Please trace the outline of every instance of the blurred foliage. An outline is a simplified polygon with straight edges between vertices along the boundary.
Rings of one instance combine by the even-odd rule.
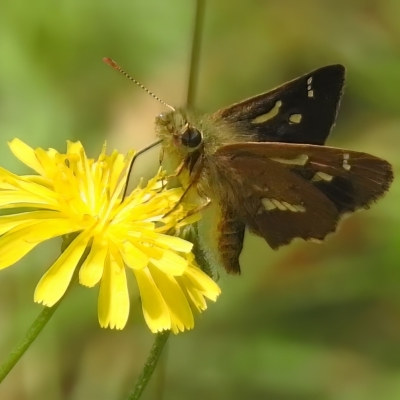
[[[400,185],[396,180],[388,196],[368,212],[358,213],[343,223],[339,234],[320,245],[299,242],[275,253],[260,239],[246,237],[242,277],[228,277],[220,270],[223,296],[198,318],[195,330],[172,338],[162,364],[143,398],[157,399],[164,386],[166,400],[194,399],[345,400],[398,400],[400,396],[400,267],[399,203]],[[29,6],[21,0],[2,0],[0,7],[0,125],[2,166],[22,173],[21,167],[13,158],[5,142],[17,136],[33,147],[65,148],[65,140],[80,140],[96,155],[105,139],[113,149],[141,148],[154,138],[153,119],[164,108],[101,62],[103,56],[113,57],[128,71],[167,102],[179,106],[185,97],[194,6],[191,0],[136,0],[119,2],[84,0],[53,1],[37,0]],[[207,7],[197,106],[207,112],[258,93],[325,64],[341,62],[348,67],[347,87],[336,128],[328,143],[372,153],[390,160],[399,172],[400,118],[400,2],[393,0],[303,0],[264,1],[214,0]],[[123,398],[131,388],[146,357],[153,338],[143,324],[138,297],[133,295],[130,325],[122,332],[99,329],[97,321],[96,290],[76,288],[58,311],[48,327],[0,387],[0,398],[10,400],[40,399],[67,400]],[[32,303],[34,287],[42,274],[58,255],[58,240],[38,249],[17,265],[0,273],[0,355],[3,360],[41,309]],[[157,167],[157,150],[143,156],[134,173],[149,176]]]

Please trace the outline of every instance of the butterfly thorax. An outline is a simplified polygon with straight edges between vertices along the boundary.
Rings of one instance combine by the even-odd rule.
[[[228,133],[227,127],[215,121],[212,115],[200,115],[188,109],[177,109],[177,110],[159,115],[156,119],[156,128],[157,134],[163,142],[164,157],[163,158],[163,165],[169,174],[173,174],[181,167],[182,169],[180,180],[184,187],[189,183],[185,175],[193,177],[197,174],[196,181],[196,185],[198,189],[202,188],[207,196],[214,197],[212,192],[209,189],[211,185],[209,169],[212,163],[212,155],[220,146],[236,142],[234,135]]]
[[[226,119],[221,118],[220,113],[210,114],[201,114],[189,109],[182,108],[171,112],[160,114],[156,119],[156,132],[158,136],[163,142],[163,150],[176,151],[182,159],[191,153],[200,150],[207,156],[211,155],[222,146],[243,141],[252,141],[256,137],[248,134],[242,135],[240,130],[236,129],[235,124]]]

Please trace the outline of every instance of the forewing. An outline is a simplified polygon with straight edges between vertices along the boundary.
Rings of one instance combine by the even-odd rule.
[[[225,180],[228,188],[222,201],[228,202],[236,210],[238,217],[255,233],[265,238],[273,249],[289,243],[293,238],[301,238],[307,240],[323,240],[328,233],[335,231],[341,216],[345,213],[368,207],[388,190],[393,178],[392,168],[388,162],[369,154],[322,146],[275,143],[241,143],[221,147],[216,153],[219,179]]]
[[[216,112],[212,117],[217,121],[222,121],[233,130],[249,136],[249,141],[318,144],[324,144],[335,122],[345,80],[345,67],[339,64],[323,67],[284,84],[268,92],[246,100]]]

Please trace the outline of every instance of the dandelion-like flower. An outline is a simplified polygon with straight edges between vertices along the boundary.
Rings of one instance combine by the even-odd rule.
[[[0,268],[5,268],[15,263],[41,242],[62,235],[72,235],[73,239],[38,283],[34,296],[35,301],[51,307],[65,294],[80,260],[79,281],[83,286],[92,287],[99,283],[98,319],[101,326],[122,329],[126,324],[129,313],[129,298],[126,271],[131,269],[137,281],[146,322],[152,332],[170,329],[175,333],[194,327],[193,309],[204,310],[207,306],[205,298],[215,301],[220,292],[217,284],[197,266],[192,253],[192,243],[178,237],[167,235],[169,231],[195,221],[198,215],[190,215],[194,207],[180,201],[182,189],[165,189],[163,185],[164,174],[161,170],[144,187],[140,185],[123,199],[123,195],[129,165],[134,154],[130,152],[126,157],[115,151],[109,156],[105,154],[105,146],[97,160],[88,159],[80,142],[68,143],[66,155],[53,150],[33,149],[16,138],[9,144],[14,155],[38,174],[18,176],[0,167],[0,209],[21,208],[29,211],[0,216]]]

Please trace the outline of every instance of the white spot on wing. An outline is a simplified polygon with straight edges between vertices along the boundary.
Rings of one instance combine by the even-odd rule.
[[[351,166],[348,164],[349,158],[350,160],[350,155],[348,153],[344,153],[343,156],[343,158],[342,167],[347,171],[351,170]]]
[[[297,212],[297,208],[296,210],[295,206],[291,205],[290,203],[283,201],[282,200],[282,204],[286,207],[285,208],[288,210],[292,212]]]
[[[273,118],[277,115],[278,115],[280,107],[282,106],[282,101],[277,101],[272,109],[268,112],[264,114],[258,116],[252,120],[252,123],[255,124],[259,123],[263,123]]]
[[[289,118],[289,123],[292,123],[297,124],[301,122],[302,116],[301,114],[292,114]]]
[[[297,212],[305,212],[306,210],[304,206],[300,205],[294,205],[289,203],[285,201],[280,201],[276,199],[263,198],[262,197],[261,202],[263,206],[266,211],[271,211],[277,209],[281,211],[287,211],[296,213]],[[263,210],[258,211],[261,213],[262,211]]]
[[[312,179],[312,181],[324,181],[331,182],[334,177],[332,175],[322,172],[318,172],[316,173],[315,173]]]
[[[314,92],[312,88],[312,77],[310,77],[309,79],[308,77],[307,84],[307,91],[308,97],[312,98],[313,96],[314,98]]]
[[[286,208],[279,200],[275,199],[271,199],[271,201],[275,204],[278,209],[282,211],[286,211]]]
[[[274,209],[277,207],[274,204],[270,199],[266,198],[262,198],[261,201],[265,209],[265,210],[269,211]]]
[[[296,158],[291,159],[287,159],[278,157],[270,158],[271,160],[284,164],[293,165],[297,165],[304,166],[308,161],[308,156],[303,154],[299,154]]]

